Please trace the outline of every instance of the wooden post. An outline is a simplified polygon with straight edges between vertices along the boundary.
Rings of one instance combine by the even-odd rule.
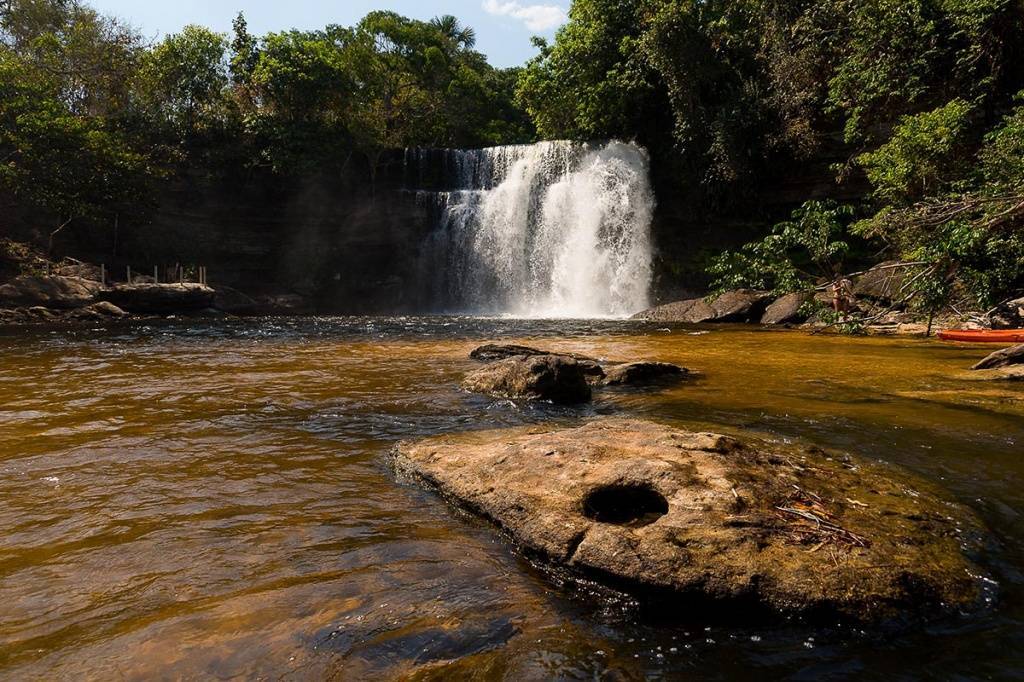
[[[153,271],[154,284],[155,283],[159,284],[158,267],[158,266],[154,266]]]
[[[126,267],[127,277],[127,282],[129,285],[132,284],[132,277],[130,265]]]
[[[184,268],[179,265],[178,269],[179,279],[179,284],[183,284],[184,282],[184,278],[183,269]]]
[[[101,267],[101,285],[105,287],[106,281],[106,275],[105,264],[101,264],[100,269]]]

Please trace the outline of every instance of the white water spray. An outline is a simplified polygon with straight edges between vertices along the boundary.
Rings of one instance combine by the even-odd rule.
[[[636,145],[614,141],[598,145],[569,142],[552,142],[466,151],[447,150],[442,157],[454,191],[419,193],[422,199],[434,203],[436,224],[423,249],[423,271],[432,305],[447,311],[532,317],[623,317],[647,307],[651,275],[651,224],[654,202],[649,182],[647,153]]]

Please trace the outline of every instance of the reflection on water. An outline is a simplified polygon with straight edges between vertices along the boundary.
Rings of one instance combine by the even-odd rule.
[[[485,679],[676,676],[699,678],[1012,677],[1024,674],[1024,519],[1024,387],[964,381],[959,373],[989,349],[906,339],[851,339],[721,328],[704,335],[636,323],[419,318],[330,318],[147,324],[100,329],[0,331],[0,640],[0,678],[282,677],[356,679],[369,676],[435,678],[470,675]],[[669,623],[640,618],[632,603],[580,585],[563,585],[520,558],[492,530],[427,493],[394,480],[386,454],[396,440],[449,431],[555,420],[567,423],[600,413],[630,413],[692,428],[743,429],[855,451],[912,468],[982,514],[997,539],[983,561],[1000,582],[1000,601],[989,614],[945,621],[897,638],[845,628],[725,626],[707,613],[680,614]],[[498,338],[619,359],[647,358],[676,362],[700,371],[699,379],[654,393],[605,392],[588,408],[530,407],[468,395],[457,390],[471,347]]]

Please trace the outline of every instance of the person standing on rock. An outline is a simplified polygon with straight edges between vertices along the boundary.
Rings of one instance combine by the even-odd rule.
[[[849,279],[843,278],[839,278],[833,282],[832,286],[833,298],[833,310],[844,317],[850,310],[852,306],[852,283]]]

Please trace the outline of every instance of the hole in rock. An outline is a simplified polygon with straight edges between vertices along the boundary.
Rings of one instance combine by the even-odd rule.
[[[589,493],[583,501],[584,515],[598,522],[633,527],[640,527],[649,525],[668,512],[668,502],[662,495],[648,485],[612,485],[598,488]]]

